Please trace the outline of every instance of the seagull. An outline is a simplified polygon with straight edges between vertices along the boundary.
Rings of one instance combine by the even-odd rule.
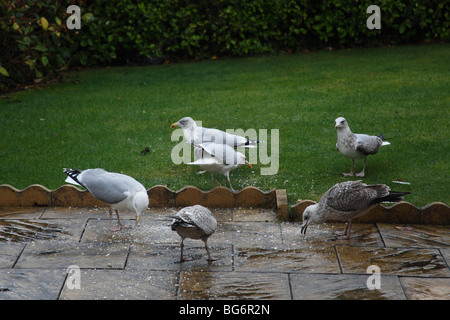
[[[198,165],[203,169],[211,174],[213,188],[215,183],[214,176],[215,173],[220,173],[226,177],[230,187],[233,192],[235,191],[232,186],[229,175],[230,171],[235,169],[240,166],[245,164],[247,167],[252,168],[252,165],[247,160],[244,154],[238,152],[228,145],[224,144],[208,143],[204,143],[199,146],[194,148],[194,154],[197,159],[197,161],[186,163],[190,165]]]
[[[64,171],[68,176],[65,182],[81,186],[85,188],[97,198],[109,205],[110,227],[110,231],[118,231],[124,228],[127,229],[132,227],[121,224],[119,216],[118,210],[128,210],[136,212],[136,225],[138,225],[140,216],[147,209],[149,202],[148,194],[144,186],[133,178],[123,174],[106,171],[102,169],[89,169],[85,170],[69,169],[65,168]],[[115,210],[118,221],[117,227],[112,227],[112,210]]]
[[[226,144],[234,148],[239,147],[255,148],[257,144],[261,142],[257,140],[249,140],[248,138],[236,135],[231,134],[220,130],[211,128],[206,128],[197,126],[196,122],[190,117],[184,117],[177,122],[172,124],[170,128],[180,127],[183,131],[184,136],[186,140],[190,143],[195,146],[205,143],[209,143],[211,142],[221,144]]]
[[[351,131],[345,118],[339,116],[335,121],[335,129],[337,129],[337,140],[336,147],[338,151],[346,157],[352,160],[351,173],[341,173],[345,176],[351,176],[355,175],[358,177],[364,177],[366,164],[368,155],[376,154],[381,146],[388,145],[391,143],[383,141],[384,137],[383,135],[377,136],[372,136],[364,134],[353,134]],[[364,158],[364,165],[362,171],[359,173],[354,174],[354,160]]]
[[[309,224],[312,223],[321,223],[330,220],[343,221],[347,221],[347,226],[344,232],[337,232],[338,239],[350,239],[351,220],[368,212],[370,208],[382,202],[398,202],[402,201],[404,195],[410,194],[410,192],[403,192],[391,191],[389,187],[385,184],[367,185],[359,181],[348,181],[336,184],[332,187],[323,195],[318,203],[307,207],[303,213],[303,223],[301,227],[301,234],[305,235]]]
[[[209,209],[200,205],[196,205],[183,208],[174,216],[171,225],[171,229],[179,234],[181,238],[180,251],[181,249],[180,262],[188,261],[189,259],[183,256],[184,239],[186,238],[196,239],[200,239],[204,242],[206,251],[208,256],[208,261],[215,261],[211,257],[207,244],[207,240],[215,231],[217,227],[217,222]]]

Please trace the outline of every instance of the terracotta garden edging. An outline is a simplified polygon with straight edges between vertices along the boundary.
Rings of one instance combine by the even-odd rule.
[[[208,191],[203,191],[193,186],[187,186],[177,191],[173,191],[165,186],[157,185],[147,190],[149,197],[149,207],[182,207],[197,204],[212,208],[233,208],[238,207],[251,208],[272,208],[277,210],[278,218],[284,221],[290,220],[301,221],[304,208],[316,202],[309,200],[302,200],[291,206],[288,205],[287,193],[285,189],[265,191],[250,186],[236,192],[221,186]],[[21,190],[7,184],[1,184],[0,189],[0,206],[11,207],[28,207],[37,206],[60,207],[106,207],[105,203],[93,197],[91,193],[71,185],[64,185],[54,190],[49,190],[41,185],[35,184]],[[441,202],[433,202],[419,208],[407,202],[401,202],[390,206],[379,205],[371,209],[369,213],[355,220],[355,222],[368,223],[389,223],[430,224],[450,224],[450,207]]]

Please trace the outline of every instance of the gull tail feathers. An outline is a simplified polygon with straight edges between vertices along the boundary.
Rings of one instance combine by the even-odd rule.
[[[384,134],[381,134],[377,137],[381,138],[382,142],[383,141],[381,146],[391,145],[390,144],[390,142],[385,141],[388,140],[392,139],[390,138],[385,138]]]
[[[391,202],[400,202],[402,201],[404,196],[408,194],[411,194],[411,192],[405,192],[389,191],[389,194],[383,197],[377,199],[372,202],[374,203]]]
[[[259,143],[264,143],[264,141],[258,140],[248,140],[243,147],[248,148],[256,148]]]
[[[217,161],[214,159],[199,159],[195,161],[187,163],[189,165],[204,165],[213,164],[217,164]]]
[[[75,169],[70,169],[64,168],[64,174],[65,172],[68,176],[65,181],[65,182],[76,185],[86,188],[77,178],[78,176],[82,171]]]

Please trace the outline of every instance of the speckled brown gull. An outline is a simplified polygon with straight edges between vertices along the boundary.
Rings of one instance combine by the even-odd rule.
[[[381,146],[388,145],[391,143],[383,141],[384,135],[376,136],[372,136],[364,134],[356,134],[352,133],[345,118],[339,116],[335,121],[335,129],[337,129],[337,140],[336,147],[338,151],[346,157],[352,160],[351,173],[341,173],[345,176],[351,176],[355,175],[359,177],[364,177],[366,164],[368,155],[372,155],[377,153]],[[360,159],[364,157],[364,163],[362,171],[358,173],[354,174],[354,163],[355,159]]]
[[[209,209],[200,205],[196,205],[183,208],[174,216],[171,225],[171,229],[179,234],[181,238],[180,249],[180,260],[181,262],[189,260],[183,256],[184,238],[199,239],[204,242],[206,251],[208,256],[208,261],[213,261],[210,254],[207,244],[208,239],[215,231],[217,227],[217,222]]]
[[[257,140],[249,140],[248,138],[228,133],[227,132],[212,128],[199,127],[194,120],[190,117],[184,117],[177,122],[172,124],[170,128],[179,127],[184,130],[183,131],[184,136],[186,140],[194,146],[198,146],[205,143],[211,143],[224,144],[228,145],[233,148],[240,147],[254,148],[257,144],[262,142]]]
[[[323,195],[318,203],[307,207],[303,213],[303,223],[301,229],[301,233],[305,236],[308,226],[312,223],[322,223],[329,220],[342,221],[347,221],[347,226],[344,232],[337,233],[339,239],[350,239],[351,220],[368,212],[371,207],[383,202],[399,202],[403,200],[403,196],[411,192],[403,192],[391,191],[389,187],[385,184],[367,185],[359,181],[349,181],[336,184],[332,187]]]
[[[144,186],[133,178],[123,174],[106,171],[102,169],[89,169],[85,170],[69,169],[64,168],[64,172],[68,175],[66,182],[84,187],[95,197],[109,205],[110,227],[111,231],[118,231],[124,228],[129,228],[131,227],[121,224],[118,210],[133,211],[136,213],[136,225],[138,225],[140,216],[147,208],[149,203],[148,195]],[[118,221],[117,227],[112,227],[112,210],[115,210]]]

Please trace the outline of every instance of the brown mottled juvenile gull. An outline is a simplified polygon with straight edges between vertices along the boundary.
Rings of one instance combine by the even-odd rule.
[[[170,128],[179,127],[184,130],[183,131],[184,136],[186,140],[194,146],[198,146],[204,143],[210,143],[225,144],[230,146],[234,148],[239,147],[244,147],[251,148],[256,147],[256,145],[262,141],[255,140],[249,140],[248,138],[228,133],[227,132],[212,128],[199,127],[194,120],[190,117],[184,117],[177,122],[172,124]]]
[[[206,251],[208,256],[208,261],[213,261],[210,254],[207,244],[208,239],[215,231],[217,227],[217,222],[209,209],[200,205],[195,205],[183,208],[174,216],[171,225],[171,229],[179,234],[181,238],[180,251],[181,249],[180,258],[181,262],[190,260],[183,257],[184,238],[199,239],[204,242]]]
[[[89,169],[85,170],[69,169],[64,168],[64,172],[68,175],[66,182],[84,187],[96,197],[109,205],[110,227],[111,231],[118,231],[124,228],[130,228],[132,227],[121,224],[119,216],[118,210],[127,210],[136,212],[136,225],[138,225],[140,215],[147,209],[149,202],[148,194],[144,186],[133,178],[124,174],[109,172],[102,169]],[[118,221],[117,227],[112,227],[112,210],[115,210]]]
[[[399,202],[403,200],[403,196],[411,192],[403,192],[391,191],[389,187],[385,184],[367,185],[359,181],[349,181],[336,184],[332,187],[323,195],[318,203],[307,207],[303,213],[303,223],[301,227],[301,233],[305,235],[309,224],[314,223],[322,223],[331,220],[348,222],[345,231],[341,233],[337,233],[339,239],[350,239],[351,220],[367,213],[370,208],[375,205],[382,202]]]
[[[338,151],[346,157],[352,160],[351,173],[341,173],[345,176],[351,176],[355,175],[359,177],[364,177],[365,173],[365,168],[368,155],[372,155],[377,153],[381,146],[388,145],[391,143],[383,141],[384,135],[376,136],[372,136],[364,134],[356,134],[352,133],[345,118],[339,116],[335,121],[335,129],[337,129],[337,140],[336,147]],[[354,174],[354,160],[364,158],[364,163],[362,171],[359,173]]]
[[[211,174],[213,187],[214,187],[214,174],[219,173],[226,176],[228,182],[231,190],[234,191],[230,181],[229,172],[242,165],[246,165],[247,167],[252,168],[251,164],[247,160],[244,154],[238,152],[228,145],[224,144],[208,143],[204,143],[194,148],[194,154],[197,160],[187,164],[194,165],[198,165]]]

